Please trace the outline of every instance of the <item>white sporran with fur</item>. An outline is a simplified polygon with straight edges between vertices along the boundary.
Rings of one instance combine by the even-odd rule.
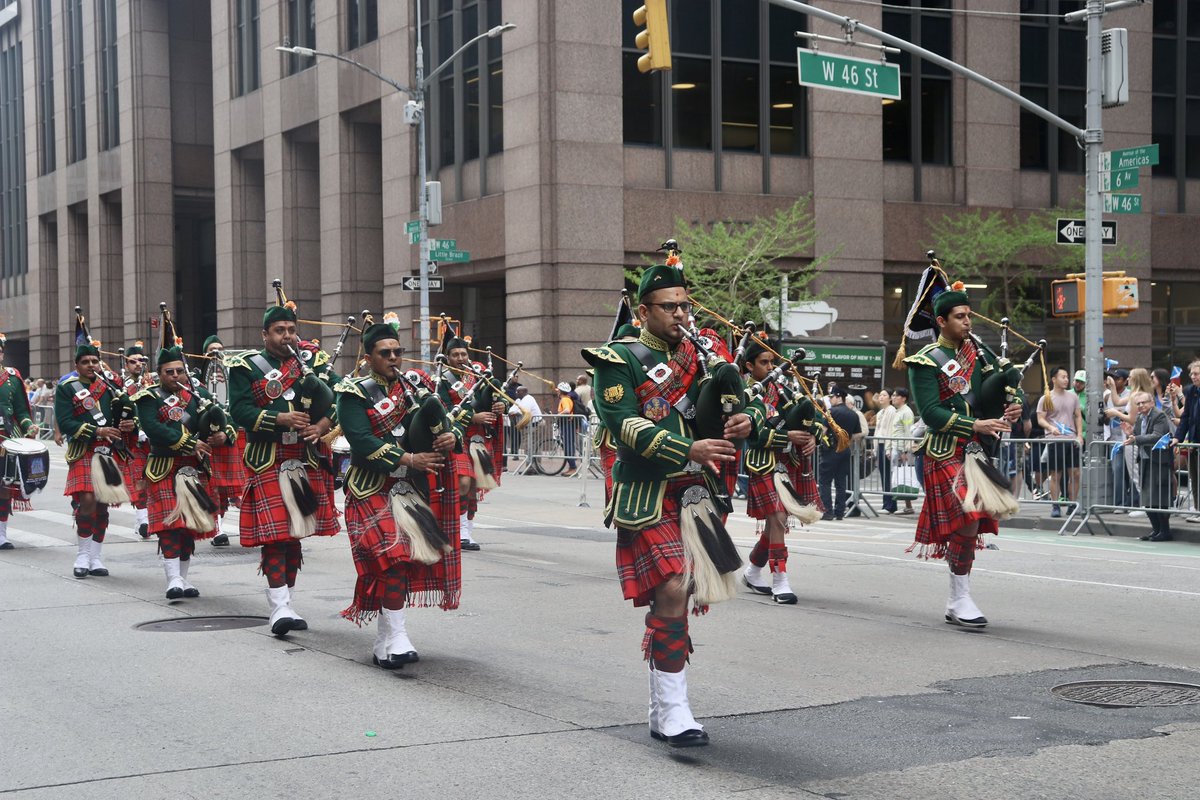
[[[309,478],[307,468],[301,460],[290,459],[283,462],[280,468],[279,477],[280,492],[288,514],[291,536],[298,539],[313,535],[317,529],[317,520],[316,513],[319,506],[319,501]]]
[[[494,467],[493,459],[482,436],[472,436],[468,446],[468,452],[471,460],[477,489],[489,491],[499,487],[492,474]]]
[[[686,488],[681,497],[680,523],[685,559],[691,574],[695,603],[705,605],[730,600],[737,595],[736,573],[741,566],[741,560],[717,512],[707,489],[699,485]]]
[[[430,507],[416,490],[405,481],[398,481],[389,492],[389,505],[399,535],[408,538],[410,560],[427,565],[438,563],[452,548],[441,529]]]
[[[97,449],[91,458],[90,469],[90,476],[96,501],[103,504],[114,505],[129,503],[130,499],[122,471],[112,455]]]
[[[799,495],[785,470],[777,470],[773,476],[774,487],[788,516],[795,518],[803,525],[812,524],[820,520],[822,513],[815,504],[803,504]]]
[[[176,472],[175,483],[176,506],[163,522],[165,526],[172,527],[181,522],[187,529],[203,533],[211,532],[215,529],[214,516],[217,507],[203,487],[197,470],[193,467],[183,467]]]

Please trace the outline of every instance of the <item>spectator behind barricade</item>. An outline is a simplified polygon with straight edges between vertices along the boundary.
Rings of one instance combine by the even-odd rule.
[[[557,414],[561,416],[558,420],[567,470],[562,473],[563,477],[571,477],[575,475],[577,470],[575,455],[575,448],[578,429],[578,424],[576,419],[578,398],[569,382],[563,381],[557,385],[558,397]]]
[[[1172,446],[1184,442],[1194,445],[1200,445],[1200,360],[1194,360],[1188,367],[1190,383],[1183,392],[1184,400],[1183,410],[1174,434]],[[1193,508],[1200,508],[1200,501],[1197,496],[1200,485],[1200,449],[1189,447],[1183,449],[1188,477],[1188,484],[1192,496]],[[1186,521],[1190,523],[1200,522],[1200,515],[1188,516]]]
[[[530,426],[540,425],[542,421],[542,412],[536,400],[524,385],[518,385],[515,390],[514,404],[510,407],[507,413],[513,420],[512,453],[519,453],[521,443]]]
[[[1132,464],[1135,457],[1134,448],[1117,445],[1124,442],[1127,437],[1121,423],[1129,418],[1131,393],[1128,387],[1129,371],[1122,369],[1116,369],[1107,374],[1104,398],[1104,440],[1113,444],[1106,453],[1109,459],[1111,480],[1109,500],[1116,506],[1134,506],[1135,492],[1132,480]]]
[[[852,461],[850,448],[839,453],[834,447],[823,445],[819,465],[820,492],[826,512],[823,516],[824,520],[844,519]],[[831,418],[856,441],[863,437],[865,429],[860,421],[861,415],[847,404],[847,391],[836,384],[829,386],[826,399]],[[832,483],[836,494],[832,496],[830,492]]]
[[[1151,376],[1153,390],[1152,399],[1156,408],[1163,411],[1167,416],[1172,425],[1176,424],[1179,416],[1179,407],[1175,402],[1171,395],[1170,371],[1164,368],[1157,368],[1152,371]]]
[[[1086,370],[1081,369],[1076,371],[1073,377],[1073,390],[1078,399],[1081,410],[1087,409],[1087,375]],[[1081,414],[1081,434],[1086,440],[1087,429],[1086,410]]]
[[[889,445],[889,456],[897,474],[910,475],[908,467],[914,462],[911,443],[914,433],[914,412],[909,404],[910,392],[906,387],[896,387],[891,394],[892,407],[896,412],[893,423],[893,433],[894,439]],[[906,498],[903,514],[914,514],[911,500]],[[893,483],[909,486],[919,483],[922,477],[918,473],[913,484],[898,480]]]
[[[1046,490],[1044,484],[1046,479],[1045,460],[1044,431],[1039,423],[1037,413],[1042,397],[1040,393],[1035,395],[1031,392],[1026,397],[1023,408],[1022,426],[1027,432],[1026,437],[1032,440],[1027,447],[1024,469],[1027,479],[1027,485],[1035,500],[1045,497]]]
[[[896,410],[892,405],[890,392],[883,388],[874,398],[877,409],[875,419],[875,452],[879,470],[883,493],[882,508],[886,513],[893,514],[897,512],[897,503],[895,497],[888,494],[892,489],[892,471],[891,446],[895,433]]]
[[[1064,499],[1072,506],[1078,498],[1080,475],[1080,448],[1083,444],[1080,399],[1068,389],[1069,372],[1062,366],[1053,369],[1049,375],[1053,388],[1049,397],[1043,396],[1038,413],[1039,423],[1046,433],[1052,500]],[[1051,517],[1061,517],[1061,511],[1056,502],[1052,507]],[[1066,490],[1060,495],[1060,482],[1066,482],[1061,488]]]
[[[1141,502],[1150,509],[1169,508],[1171,504],[1172,452],[1169,443],[1171,428],[1166,413],[1155,407],[1152,394],[1139,392],[1132,395],[1132,401],[1137,413],[1133,423],[1124,423],[1123,427],[1129,445],[1136,447],[1141,474]],[[1148,514],[1152,528],[1152,534],[1140,538],[1144,541],[1171,541],[1170,514],[1150,510]]]
[[[586,415],[590,416],[593,411],[593,391],[589,381],[589,377],[585,374],[581,374],[576,378],[575,385],[575,392],[581,406],[580,411]]]

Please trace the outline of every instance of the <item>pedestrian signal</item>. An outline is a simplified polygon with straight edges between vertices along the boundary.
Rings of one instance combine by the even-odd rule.
[[[1075,318],[1083,316],[1085,305],[1084,280],[1069,278],[1068,279],[1052,281],[1051,288],[1052,307],[1050,312],[1054,318]]]

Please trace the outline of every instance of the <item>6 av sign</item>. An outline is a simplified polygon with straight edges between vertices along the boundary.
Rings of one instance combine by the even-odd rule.
[[[1058,218],[1056,224],[1056,240],[1058,244],[1071,244],[1082,245],[1086,243],[1086,221],[1082,219],[1076,219]],[[1117,221],[1106,220],[1101,222],[1102,228],[1102,243],[1106,246],[1114,246],[1117,242]]]

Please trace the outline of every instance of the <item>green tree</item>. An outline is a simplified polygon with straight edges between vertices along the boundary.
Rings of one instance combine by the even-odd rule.
[[[782,269],[776,263],[783,259],[802,259],[815,243],[816,229],[810,208],[811,197],[804,197],[768,216],[758,217],[747,222],[718,221],[714,223],[689,223],[677,217],[673,237],[679,242],[691,292],[696,299],[731,321],[766,320],[773,325],[778,316],[778,305],[783,276],[788,276],[788,299],[790,303],[813,301],[825,296],[827,289],[814,294],[811,283],[838,251],[821,254],[793,269]],[[638,270],[628,270],[626,276],[636,284],[640,277]]]
[[[987,284],[987,292],[972,292],[972,301],[979,312],[993,319],[1007,316],[1015,328],[1043,318],[1047,301],[1042,290],[1045,277],[1084,271],[1084,247],[1056,245],[1056,220],[1060,217],[1080,217],[1082,213],[1054,209],[1025,212],[1005,212],[977,209],[944,216],[931,225],[933,248],[951,279]],[[1123,246],[1114,250],[1106,248],[1105,263],[1130,264],[1137,257]]]

